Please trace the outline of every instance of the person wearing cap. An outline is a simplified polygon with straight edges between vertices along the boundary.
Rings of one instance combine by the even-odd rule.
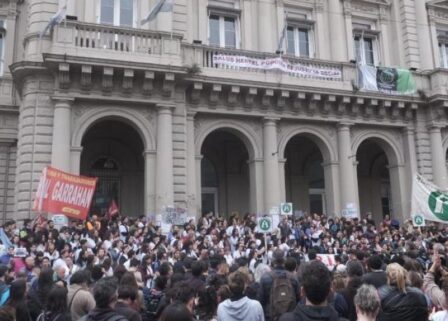
[[[273,277],[287,277],[290,279],[293,290],[296,295],[296,302],[298,302],[300,298],[300,291],[297,279],[289,272],[285,268],[285,255],[283,250],[277,249],[273,251],[272,258],[272,272],[266,273],[261,277],[260,282],[260,286],[258,294],[259,301],[263,307],[266,321],[270,321],[271,319],[270,312],[271,308],[270,304],[271,300],[271,293],[273,282]]]

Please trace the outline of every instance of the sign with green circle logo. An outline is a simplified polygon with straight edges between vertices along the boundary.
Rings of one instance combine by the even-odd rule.
[[[431,192],[428,198],[428,204],[429,208],[434,215],[440,220],[448,222],[448,194],[438,191],[434,192]]]
[[[414,215],[413,218],[413,226],[417,227],[421,227],[426,225],[425,220],[425,218],[421,215]]]
[[[292,215],[293,213],[293,204],[291,203],[281,203],[280,209],[281,211],[281,215]]]
[[[268,217],[261,217],[263,218],[258,218],[258,226],[261,233],[268,233],[272,232],[272,218]]]

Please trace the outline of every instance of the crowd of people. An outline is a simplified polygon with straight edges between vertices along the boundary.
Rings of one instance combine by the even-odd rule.
[[[381,222],[375,222],[370,213],[361,219],[333,218],[305,213],[302,217],[284,216],[274,230],[266,235],[257,229],[257,215],[235,216],[225,219],[208,215],[180,226],[173,226],[168,234],[145,217],[133,218],[118,215],[112,218],[94,215],[86,221],[73,221],[57,230],[51,220],[25,220],[19,228],[15,221],[5,222],[0,230],[0,320],[35,321],[126,321],[265,321],[375,321],[448,321],[448,226],[430,222],[427,227],[414,227],[410,221],[399,222],[386,216]],[[322,253],[334,257],[334,263],[323,262]]]

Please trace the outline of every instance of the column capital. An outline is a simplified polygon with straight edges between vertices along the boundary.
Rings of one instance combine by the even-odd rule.
[[[427,125],[427,129],[431,132],[440,132],[442,128],[446,127],[445,126],[441,124],[437,123],[432,123]]]
[[[276,117],[264,117],[263,120],[263,125],[276,125],[277,122],[280,121],[280,118]]]
[[[51,100],[55,103],[55,107],[62,108],[60,107],[70,108],[73,104],[75,99],[73,97],[61,96],[51,96]]]
[[[347,130],[355,124],[352,122],[340,122],[338,123],[337,124],[337,129],[340,130]]]
[[[285,158],[279,158],[278,161],[280,164],[285,164],[287,161],[287,159]]]
[[[205,157],[202,155],[195,155],[195,159],[197,160],[201,160]]]
[[[323,168],[334,166],[338,166],[339,164],[339,162],[335,161],[330,161],[328,162],[322,162],[321,165]]]
[[[175,104],[171,103],[157,103],[156,105],[156,109],[157,107],[159,113],[171,113],[175,108],[176,107]]]
[[[402,129],[403,133],[405,133],[409,135],[410,134],[414,134],[415,132],[415,128],[413,125],[405,127]]]
[[[247,162],[247,164],[259,163],[263,163],[264,161],[264,159],[260,158],[256,158],[254,159],[249,159]]]

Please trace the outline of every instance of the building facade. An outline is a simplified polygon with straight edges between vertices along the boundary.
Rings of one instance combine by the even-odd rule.
[[[378,222],[387,213],[400,220],[410,216],[412,174],[420,173],[442,188],[448,188],[446,160],[448,143],[448,1],[390,0],[176,0],[172,12],[160,12],[154,21],[141,25],[141,21],[155,4],[156,0],[1,0],[0,8],[0,214],[2,219],[12,218],[20,220],[33,216],[31,204],[42,169],[46,164],[76,174],[99,177],[92,212],[105,211],[112,199],[116,200],[123,215],[159,214],[164,207],[173,205],[188,209],[191,216],[213,211],[224,216],[237,212],[267,213],[284,201],[292,202],[296,211],[341,215],[345,209],[362,215],[371,211]],[[356,62],[362,59],[367,64],[411,69],[419,91],[414,95],[402,96],[360,91],[356,85]],[[284,59],[313,68],[337,70],[343,76],[339,79],[297,75],[281,71],[231,67],[214,62],[217,55],[242,56],[257,59],[278,57],[279,48]],[[44,35],[39,36],[51,18],[66,2],[68,19]],[[286,21],[285,41],[277,47]]]

